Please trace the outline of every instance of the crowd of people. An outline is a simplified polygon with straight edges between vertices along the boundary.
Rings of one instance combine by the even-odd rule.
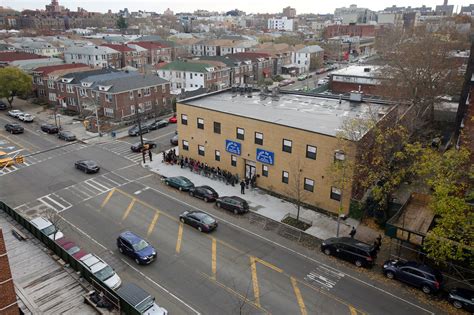
[[[204,163],[194,159],[177,155],[175,149],[172,149],[167,152],[163,152],[163,162],[178,165],[182,168],[189,168],[190,171],[210,178],[222,181],[229,185],[235,186],[237,184],[241,181],[239,174],[233,174],[229,171],[223,170],[218,167],[210,166],[206,163]],[[245,183],[246,188],[252,187],[252,188],[256,187],[256,177],[254,174],[251,179],[247,177],[241,180]]]

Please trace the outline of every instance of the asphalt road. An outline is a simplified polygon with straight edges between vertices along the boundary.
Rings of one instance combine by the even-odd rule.
[[[402,288],[374,278],[365,272],[314,251],[310,251],[251,224],[243,218],[234,216],[163,185],[158,176],[138,165],[141,155],[129,152],[130,143],[139,141],[128,137],[111,142],[88,145],[79,142],[39,154],[46,156],[16,170],[0,175],[0,199],[26,216],[33,217],[51,208],[66,220],[61,227],[67,235],[88,251],[96,253],[112,266],[124,280],[139,284],[156,296],[157,300],[173,314],[258,314],[262,313],[285,314],[427,314],[439,311]],[[125,230],[131,230],[146,237],[158,250],[158,259],[149,266],[136,266],[134,262],[117,251],[115,241],[118,234]],[[214,215],[219,220],[219,228],[211,234],[201,233],[179,222],[178,217],[181,211],[199,208]],[[0,133],[11,144],[21,144],[27,150],[44,150],[64,143],[52,136],[36,133],[33,127],[31,132],[11,137]],[[73,161],[84,158],[97,160],[102,167],[100,174],[86,175],[73,168]],[[165,150],[175,129],[170,126],[146,135],[150,139],[156,139]]]

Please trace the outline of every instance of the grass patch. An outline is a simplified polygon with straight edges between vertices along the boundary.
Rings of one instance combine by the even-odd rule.
[[[300,221],[295,218],[289,217],[287,217],[281,221],[284,223],[292,226],[296,228],[304,231],[310,227],[311,227],[311,225],[307,223]]]

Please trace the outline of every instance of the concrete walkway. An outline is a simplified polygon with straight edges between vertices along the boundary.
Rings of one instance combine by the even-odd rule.
[[[246,189],[244,195],[240,195],[240,185],[232,186],[218,180],[211,179],[202,175],[191,172],[188,167],[181,169],[179,165],[172,165],[162,162],[162,156],[161,155],[155,155],[155,159],[151,162],[147,162],[144,166],[154,172],[166,177],[179,176],[184,176],[190,179],[196,186],[207,185],[211,186],[218,192],[220,196],[239,196],[245,199],[249,204],[251,210],[261,215],[272,219],[279,222],[291,213],[295,217],[297,213],[297,209],[294,204],[270,195],[257,188],[253,189]],[[325,239],[336,236],[337,222],[335,218],[305,208],[301,208],[300,213],[300,218],[304,221],[312,222],[312,226],[304,232],[314,236],[320,239]],[[357,228],[356,238],[365,241],[372,243],[378,235],[378,232],[363,226],[359,226],[359,222],[350,218],[341,222],[340,229],[340,236],[348,236],[352,226]],[[175,147],[176,152],[178,155],[178,147]]]

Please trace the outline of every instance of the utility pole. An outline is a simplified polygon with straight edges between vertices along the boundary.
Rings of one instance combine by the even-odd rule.
[[[141,122],[140,116],[141,110],[140,106],[138,106],[137,111],[137,116],[139,132],[140,140],[141,144],[142,152],[143,163],[146,163],[145,156],[144,145],[142,133]]]
[[[99,137],[103,136],[102,135],[100,129],[100,125],[98,113],[98,105],[99,105],[97,100],[98,94],[99,96],[98,91],[94,99],[93,100],[95,107],[96,121],[97,129]]]

